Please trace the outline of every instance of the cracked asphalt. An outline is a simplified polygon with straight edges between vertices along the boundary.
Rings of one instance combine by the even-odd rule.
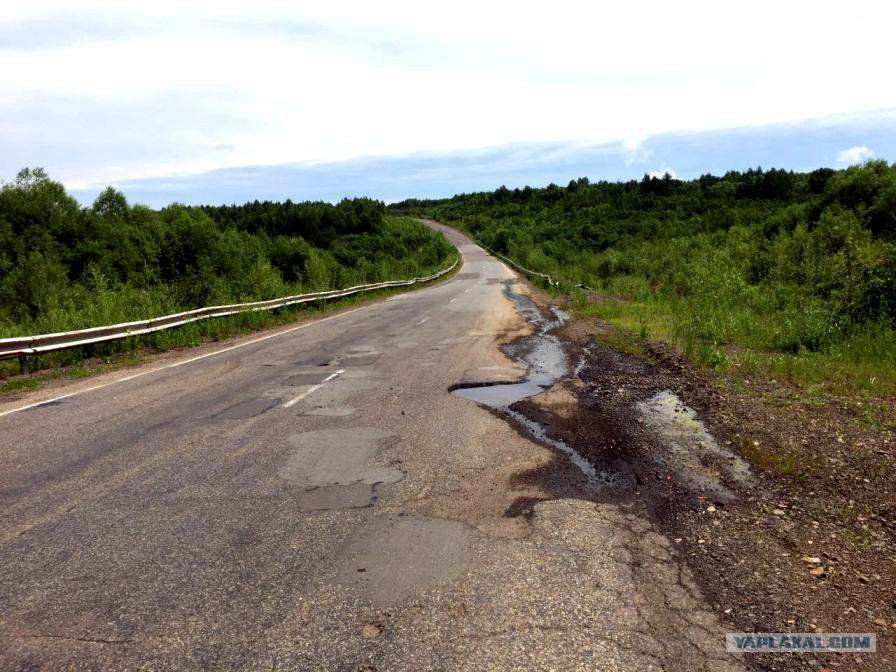
[[[513,381],[526,372],[497,347],[531,329],[501,290],[515,275],[456,231],[444,230],[466,257],[460,273],[444,283],[293,328],[191,351],[178,366],[147,364],[130,381],[120,372],[68,385],[65,399],[0,417],[0,670],[72,669],[397,670],[738,670],[740,662],[724,654],[724,632],[668,539],[623,503],[601,501],[565,457],[525,436],[501,417],[447,391],[459,382]],[[51,397],[45,392],[0,404],[0,413]]]

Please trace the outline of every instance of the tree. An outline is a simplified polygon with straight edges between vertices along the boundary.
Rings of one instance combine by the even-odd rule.
[[[118,219],[124,219],[128,213],[129,207],[126,198],[121,192],[110,186],[98,195],[93,204],[92,209],[95,213],[103,217]]]

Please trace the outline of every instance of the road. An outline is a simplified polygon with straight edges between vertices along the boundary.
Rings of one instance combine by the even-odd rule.
[[[673,557],[673,543],[619,504],[597,503],[567,458],[533,441],[497,415],[447,391],[461,381],[513,380],[523,373],[497,346],[529,328],[502,291],[514,274],[457,232],[445,230],[466,258],[462,270],[449,281],[308,323],[170,356],[125,373],[110,374],[0,404],[0,549],[0,669],[568,670],[738,670],[724,655],[719,623],[687,572]],[[9,413],[54,395],[71,395],[51,403]]]

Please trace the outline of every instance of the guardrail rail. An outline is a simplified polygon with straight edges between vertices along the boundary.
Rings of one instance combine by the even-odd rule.
[[[560,287],[560,281],[553,280],[551,276],[547,274],[534,271],[526,268],[506,257],[480,244],[488,252],[506,262],[512,266],[525,273],[543,278],[547,281],[549,285],[556,287]],[[595,291],[594,289],[588,286],[583,283],[579,283],[572,286],[589,291]]]
[[[510,259],[482,245],[488,252],[506,262],[524,273],[545,279],[550,286],[558,287],[560,283],[552,279],[550,275],[531,270],[524,267]]]
[[[296,295],[268,300],[199,308],[189,311],[143,320],[58,333],[0,339],[0,360],[18,358],[23,373],[27,373],[28,367],[27,357],[38,354],[127,338],[173,328],[201,320],[227,316],[239,313],[274,309],[308,302],[329,300],[363,292],[394,287],[400,287],[429,282],[443,276],[453,270],[459,262],[459,257],[448,267],[432,275],[406,280],[397,280],[356,286],[342,289]]]

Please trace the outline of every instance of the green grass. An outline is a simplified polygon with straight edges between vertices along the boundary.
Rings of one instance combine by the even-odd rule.
[[[803,466],[803,471],[798,472],[800,461],[796,456],[784,454],[771,450],[760,444],[752,441],[745,437],[741,437],[738,452],[753,464],[762,469],[770,470],[780,476],[788,477],[796,475],[803,476],[808,476],[809,472],[804,470],[808,467]]]
[[[748,306],[703,306],[676,299],[667,299],[661,296],[639,300],[608,296],[588,296],[580,291],[573,300],[573,308],[579,315],[597,317],[619,330],[619,336],[602,336],[601,340],[616,339],[618,349],[629,351],[637,341],[647,338],[670,343],[686,355],[693,363],[741,385],[747,380],[775,381],[796,386],[806,394],[809,402],[814,395],[857,395],[868,398],[896,396],[896,345],[892,331],[869,329],[857,332],[821,351],[781,352],[770,347],[778,327],[774,321],[752,312]],[[714,339],[712,334],[720,332],[712,323],[749,324],[750,329],[730,329],[723,343]]]
[[[575,312],[581,316],[595,317],[614,327],[597,335],[598,340],[617,350],[633,354],[643,354],[645,340],[663,341],[672,345],[700,367],[725,379],[742,391],[749,381],[775,381],[797,387],[806,403],[824,405],[833,396],[857,396],[868,401],[896,396],[896,332],[886,324],[868,323],[820,344],[816,351],[798,344],[806,333],[823,332],[827,327],[827,314],[813,315],[811,303],[802,309],[792,295],[774,296],[775,288],[770,286],[730,289],[709,276],[690,297],[654,290],[642,276],[625,275],[611,278],[592,292],[566,287],[565,291]],[[869,421],[880,422],[880,409],[870,402],[866,410]]]
[[[42,385],[41,381],[35,378],[24,377],[4,381],[0,386],[0,396],[12,395],[37,389]]]

